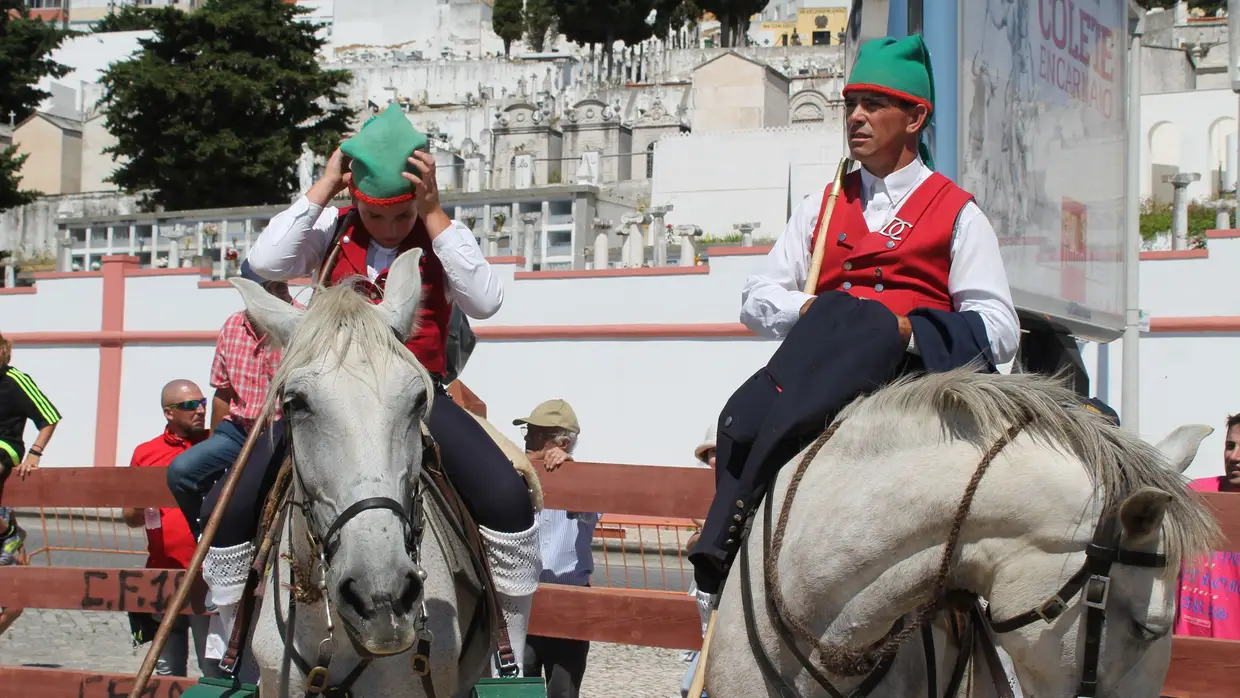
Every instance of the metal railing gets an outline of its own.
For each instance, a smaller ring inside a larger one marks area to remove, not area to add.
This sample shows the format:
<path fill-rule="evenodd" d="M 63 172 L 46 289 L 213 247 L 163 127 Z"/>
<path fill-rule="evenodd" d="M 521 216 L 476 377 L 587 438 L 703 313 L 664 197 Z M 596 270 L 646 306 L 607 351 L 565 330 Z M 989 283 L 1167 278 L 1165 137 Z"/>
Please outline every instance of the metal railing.
<path fill-rule="evenodd" d="M 595 529 L 592 543 L 595 565 L 592 586 L 684 593 L 693 577 L 685 556 L 689 537 L 697 529 L 691 519 L 665 519 L 604 515 Z M 106 508 L 40 508 L 17 510 L 18 522 L 29 531 L 34 528 L 42 533 L 41 544 L 27 551 L 32 563 L 57 566 L 52 553 L 73 553 L 135 555 L 147 555 L 145 529 L 129 527 L 121 518 L 119 510 Z M 37 524 L 32 520 L 37 515 Z"/>

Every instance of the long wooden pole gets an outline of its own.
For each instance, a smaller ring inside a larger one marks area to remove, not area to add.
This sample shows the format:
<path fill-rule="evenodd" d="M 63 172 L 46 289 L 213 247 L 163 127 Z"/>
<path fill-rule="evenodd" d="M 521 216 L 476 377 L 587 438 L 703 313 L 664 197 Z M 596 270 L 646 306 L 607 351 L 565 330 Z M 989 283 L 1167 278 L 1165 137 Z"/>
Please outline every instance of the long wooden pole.
<path fill-rule="evenodd" d="M 827 229 L 838 197 L 842 187 L 843 178 L 852 164 L 852 160 L 846 157 L 840 161 L 826 206 L 820 219 L 810 263 L 809 271 L 805 283 L 803 291 L 807 294 L 814 294 L 818 282 L 825 253 L 827 237 Z"/>
<path fill-rule="evenodd" d="M 715 628 L 717 610 L 712 610 L 695 669 L 694 676 L 687 694 L 687 698 L 700 698 L 705 687 L 706 669 L 711 639 Z"/>
<path fill-rule="evenodd" d="M 270 421 L 273 403 L 267 402 L 254 423 L 238 457 L 229 473 L 195 550 L 183 580 L 165 611 L 161 623 L 137 675 L 128 698 L 141 698 L 172 628 L 187 600 L 195 580 L 220 524 L 224 513 L 260 435 Z M 336 235 L 336 243 L 319 273 L 316 289 L 324 287 L 323 279 L 329 276 L 340 252 L 339 229 Z"/>
<path fill-rule="evenodd" d="M 273 403 L 267 403 L 251 428 L 246 441 L 226 480 L 193 555 L 186 574 L 175 595 L 166 609 L 162 620 L 137 676 L 128 698 L 141 698 L 173 626 L 186 602 L 214 536 L 220 524 L 223 514 L 260 435 L 270 420 Z"/>

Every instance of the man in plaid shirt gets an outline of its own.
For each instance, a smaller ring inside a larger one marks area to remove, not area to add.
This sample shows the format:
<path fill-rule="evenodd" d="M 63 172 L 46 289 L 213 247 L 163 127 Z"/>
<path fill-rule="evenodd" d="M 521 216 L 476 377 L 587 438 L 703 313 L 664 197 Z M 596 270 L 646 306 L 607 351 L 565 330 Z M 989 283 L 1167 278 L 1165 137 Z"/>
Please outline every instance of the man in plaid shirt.
<path fill-rule="evenodd" d="M 229 316 L 219 333 L 209 384 L 216 389 L 213 398 L 210 437 L 176 457 L 168 467 L 167 482 L 195 537 L 201 534 L 200 512 L 204 498 L 216 482 L 235 462 L 263 405 L 271 379 L 279 365 L 280 351 L 270 347 L 243 310 Z M 253 272 L 246 261 L 242 263 L 240 276 L 261 284 L 273 295 L 293 304 L 287 283 L 267 281 Z M 270 453 L 269 439 L 259 437 L 252 457 L 261 457 L 264 448 Z"/>

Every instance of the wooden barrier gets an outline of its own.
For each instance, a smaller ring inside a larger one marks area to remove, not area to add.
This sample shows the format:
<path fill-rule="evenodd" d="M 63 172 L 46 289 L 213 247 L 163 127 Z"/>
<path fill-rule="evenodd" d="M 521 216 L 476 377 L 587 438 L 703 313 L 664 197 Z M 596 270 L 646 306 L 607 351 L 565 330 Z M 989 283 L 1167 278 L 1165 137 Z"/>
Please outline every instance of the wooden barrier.
<path fill-rule="evenodd" d="M 133 687 L 134 676 L 102 673 L 90 671 L 7 666 L 0 665 L 0 682 L 4 695 L 46 698 L 70 697 L 83 698 L 121 698 L 128 695 Z M 185 678 L 152 677 L 142 698 L 178 698 L 197 681 Z"/>
<path fill-rule="evenodd" d="M 697 649 L 700 644 L 700 624 L 695 601 L 684 593 L 608 588 L 541 585 L 535 597 L 532 634 L 681 649 Z M 128 612 L 163 612 L 185 573 L 175 570 L 139 569 L 110 569 L 31 566 L 27 567 L 7 567 L 0 571 L 0 607 L 12 606 L 51 609 Z M 200 583 L 191 597 L 191 607 L 182 613 L 203 613 L 204 586 Z"/>
<path fill-rule="evenodd" d="M 535 597 L 530 632 L 541 635 L 694 650 L 700 645 L 700 623 L 695 602 L 686 594 L 639 590 L 542 585 Z M 710 471 L 700 468 L 677 468 L 576 462 L 566 464 L 553 473 L 541 473 L 548 507 L 636 516 L 701 518 L 706 514 L 713 486 Z M 35 567 L 0 567 L 0 605 L 113 611 L 158 610 L 175 588 L 175 570 L 117 570 Z M 162 468 L 51 468 L 38 471 L 24 481 L 12 478 L 5 484 L 4 501 L 8 506 L 81 507 L 174 506 Z M 1240 672 L 1240 642 L 1175 637 L 1171 665 L 1163 691 L 1165 695 L 1196 698 L 1222 698 L 1234 694 L 1231 684 Z M 0 667 L 0 684 L 20 695 L 125 695 L 121 688 L 110 694 L 111 687 L 123 686 L 127 677 L 37 668 Z M 1215 512 L 1225 537 L 1218 549 L 1240 550 L 1240 495 L 1211 493 L 1200 495 Z M 179 695 L 179 683 L 164 681 L 152 696 Z M 201 591 L 195 595 L 194 610 L 201 613 Z"/>

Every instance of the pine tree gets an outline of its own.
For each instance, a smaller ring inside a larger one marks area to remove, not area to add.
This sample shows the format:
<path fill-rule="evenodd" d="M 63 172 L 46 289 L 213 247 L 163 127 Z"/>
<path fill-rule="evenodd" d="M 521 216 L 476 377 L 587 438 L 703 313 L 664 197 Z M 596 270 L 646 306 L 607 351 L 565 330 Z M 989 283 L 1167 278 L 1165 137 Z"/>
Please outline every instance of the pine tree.
<path fill-rule="evenodd" d="M 124 5 L 115 9 L 94 24 L 93 29 L 94 33 L 101 33 L 145 30 L 154 29 L 155 16 L 163 9 L 138 5 Z"/>
<path fill-rule="evenodd" d="M 750 17 L 762 11 L 770 0 L 695 0 L 696 5 L 702 9 L 713 14 L 720 21 L 721 27 L 720 37 L 722 47 L 739 46 L 744 46 L 746 41 L 745 34 L 748 28 Z"/>
<path fill-rule="evenodd" d="M 493 8 L 493 15 L 492 24 L 494 32 L 503 40 L 505 56 L 509 55 L 512 42 L 520 39 L 525 29 L 522 8 L 522 0 L 495 0 Z"/>
<path fill-rule="evenodd" d="M 39 196 L 39 192 L 28 190 L 19 190 L 20 178 L 19 172 L 28 155 L 24 154 L 17 154 L 17 146 L 10 146 L 0 151 L 0 211 L 32 202 Z"/>
<path fill-rule="evenodd" d="M 526 42 L 533 52 L 543 52 L 546 48 L 547 41 L 555 32 L 557 19 L 550 0 L 526 0 L 526 4 L 523 14 Z"/>
<path fill-rule="evenodd" d="M 59 77 L 69 72 L 67 68 L 50 59 L 50 52 L 68 35 L 55 25 L 30 16 L 29 11 L 21 0 L 0 0 L 0 121 L 7 124 L 10 119 L 17 123 L 28 117 L 49 94 L 35 86 L 42 77 Z M 17 173 L 25 157 L 16 155 L 16 149 L 11 147 L 0 153 L 0 210 L 27 203 L 33 199 L 36 193 L 18 191 L 20 179 Z"/>
<path fill-rule="evenodd" d="M 280 0 L 209 0 L 192 13 L 170 8 L 152 13 L 155 38 L 141 41 L 142 49 L 134 58 L 112 65 L 100 80 L 106 91 L 102 107 L 108 129 L 118 142 L 104 151 L 124 159 L 109 179 L 125 191 L 153 190 L 145 204 L 170 210 L 286 203 L 296 186 L 295 165 L 304 143 L 320 154 L 329 154 L 349 130 L 354 114 L 344 103 L 348 71 L 322 69 L 315 56 L 325 41 L 315 35 L 316 26 L 302 19 L 308 10 Z"/>

